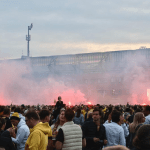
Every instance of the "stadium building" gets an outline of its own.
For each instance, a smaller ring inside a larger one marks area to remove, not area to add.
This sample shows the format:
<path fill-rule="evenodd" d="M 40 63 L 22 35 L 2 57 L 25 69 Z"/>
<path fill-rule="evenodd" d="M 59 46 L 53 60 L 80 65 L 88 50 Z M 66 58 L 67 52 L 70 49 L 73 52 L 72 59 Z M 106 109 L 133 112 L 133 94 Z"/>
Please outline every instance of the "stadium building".
<path fill-rule="evenodd" d="M 72 87 L 80 89 L 85 95 L 87 101 L 91 101 L 94 99 L 98 102 L 104 104 L 110 104 L 108 103 L 117 104 L 117 103 L 126 104 L 127 102 L 132 103 L 138 103 L 142 104 L 145 103 L 149 103 L 149 99 L 150 79 L 150 48 L 146 49 L 131 50 L 115 51 L 107 52 L 85 53 L 81 54 L 61 55 L 54 56 L 36 57 L 32 57 L 28 58 L 30 65 L 31 65 L 33 70 L 33 74 L 37 77 L 41 78 L 45 77 L 50 76 L 54 78 L 58 81 L 63 81 L 67 87 Z M 16 60 L 22 62 L 27 59 L 27 57 L 21 56 L 23 58 Z"/>

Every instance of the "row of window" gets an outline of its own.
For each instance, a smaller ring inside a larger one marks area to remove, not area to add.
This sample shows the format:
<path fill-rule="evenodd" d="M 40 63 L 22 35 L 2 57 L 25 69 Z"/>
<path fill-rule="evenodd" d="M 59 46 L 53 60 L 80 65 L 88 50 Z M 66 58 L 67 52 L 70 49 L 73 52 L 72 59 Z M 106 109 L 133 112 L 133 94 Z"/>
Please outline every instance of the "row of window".
<path fill-rule="evenodd" d="M 57 65 L 74 64 L 91 63 L 95 63 L 100 62 L 100 63 L 104 62 L 115 61 L 125 61 L 129 59 L 136 59 L 139 54 L 138 52 L 136 55 L 136 51 L 134 52 L 129 51 L 124 51 L 122 52 L 105 53 L 104 53 L 83 55 L 64 56 L 59 56 L 55 59 L 54 60 L 54 64 Z M 48 64 L 52 63 L 52 57 L 44 58 L 40 58 L 40 57 L 38 58 L 31 58 L 31 62 L 33 66 L 37 66 L 50 65 Z M 146 57 L 146 58 L 150 58 L 150 51 L 148 51 Z M 131 55 L 128 55 L 129 54 Z"/>

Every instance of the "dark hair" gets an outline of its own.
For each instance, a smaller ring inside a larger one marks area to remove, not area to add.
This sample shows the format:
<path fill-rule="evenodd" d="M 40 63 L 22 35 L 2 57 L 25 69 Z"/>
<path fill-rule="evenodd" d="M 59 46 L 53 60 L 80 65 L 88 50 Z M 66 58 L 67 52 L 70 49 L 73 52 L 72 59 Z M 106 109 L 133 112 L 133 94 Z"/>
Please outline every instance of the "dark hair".
<path fill-rule="evenodd" d="M 49 110 L 45 109 L 44 109 L 40 111 L 39 114 L 41 120 L 46 119 L 44 118 L 50 115 L 50 114 Z"/>
<path fill-rule="evenodd" d="M 20 113 L 21 111 L 20 107 L 16 107 L 18 108 L 15 108 L 14 112 L 16 112 Z"/>
<path fill-rule="evenodd" d="M 11 109 L 11 111 L 14 111 L 16 108 L 14 105 Z"/>
<path fill-rule="evenodd" d="M 9 108 L 5 108 L 3 114 L 6 115 L 10 115 L 10 109 Z"/>
<path fill-rule="evenodd" d="M 95 107 L 93 111 L 93 112 L 98 111 L 100 116 L 102 115 L 102 114 L 101 110 L 97 107 Z"/>
<path fill-rule="evenodd" d="M 33 118 L 35 120 L 39 120 L 40 118 L 38 114 L 35 110 L 30 110 L 26 113 L 25 117 L 27 117 L 29 119 Z"/>
<path fill-rule="evenodd" d="M 118 112 L 119 110 L 119 106 L 115 106 L 115 108 Z"/>
<path fill-rule="evenodd" d="M 69 108 L 69 110 L 68 108 L 65 112 L 65 117 L 67 120 L 68 121 L 72 121 L 73 117 L 74 119 L 74 114 L 73 110 Z"/>
<path fill-rule="evenodd" d="M 61 96 L 60 97 L 59 95 L 58 100 L 61 100 Z"/>
<path fill-rule="evenodd" d="M 118 123 L 120 120 L 121 112 L 117 111 L 118 110 L 113 110 L 112 113 L 112 122 Z"/>
<path fill-rule="evenodd" d="M 76 112 L 77 112 L 77 113 L 76 117 L 79 118 L 81 113 L 81 109 L 79 107 Z"/>
<path fill-rule="evenodd" d="M 142 112 L 140 108 L 137 108 L 135 111 L 135 113 L 140 112 Z"/>
<path fill-rule="evenodd" d="M 11 120 L 16 120 L 20 121 L 20 118 L 19 118 L 15 116 L 11 116 L 10 119 Z"/>
<path fill-rule="evenodd" d="M 150 106 L 149 105 L 145 107 L 145 110 L 150 112 Z"/>
<path fill-rule="evenodd" d="M 0 117 L 0 132 L 2 127 L 4 124 L 6 124 L 6 120 L 5 119 Z"/>
<path fill-rule="evenodd" d="M 130 108 L 126 108 L 125 112 L 130 112 L 132 110 Z"/>
<path fill-rule="evenodd" d="M 134 139 L 133 140 L 133 144 L 136 148 L 144 150 L 146 150 L 150 148 L 150 141 L 149 143 L 150 139 L 150 125 L 142 125 L 138 130 L 136 135 Z"/>
<path fill-rule="evenodd" d="M 3 111 L 5 108 L 5 106 L 0 106 L 0 112 L 4 112 Z"/>
<path fill-rule="evenodd" d="M 134 104 L 133 108 L 136 112 L 137 106 L 138 105 L 135 105 Z"/>

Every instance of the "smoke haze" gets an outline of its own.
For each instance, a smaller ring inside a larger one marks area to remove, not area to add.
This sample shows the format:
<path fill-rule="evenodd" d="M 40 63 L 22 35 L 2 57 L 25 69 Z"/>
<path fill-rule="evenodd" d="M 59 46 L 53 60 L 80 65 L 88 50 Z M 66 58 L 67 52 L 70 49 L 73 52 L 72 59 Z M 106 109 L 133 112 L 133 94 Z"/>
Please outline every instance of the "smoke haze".
<path fill-rule="evenodd" d="M 147 96 L 147 89 L 150 89 L 150 80 L 149 75 L 150 73 L 148 68 L 150 63 L 149 59 L 145 59 L 147 58 L 140 54 L 130 57 L 123 55 L 123 61 L 115 61 L 115 64 L 108 61 L 103 62 L 99 65 L 97 69 L 101 68 L 105 69 L 100 73 L 91 74 L 89 73 L 85 74 L 80 70 L 76 70 L 76 72 L 69 76 L 63 76 L 59 73 L 57 76 L 50 71 L 46 65 L 48 73 L 46 76 L 42 70 L 45 67 L 41 67 L 41 70 L 38 68 L 41 75 L 38 75 L 38 72 L 36 72 L 34 67 L 30 65 L 30 60 L 15 60 L 3 61 L 0 66 L 0 84 L 1 82 L 0 91 L 0 105 L 11 105 L 9 104 L 22 105 L 20 104 L 32 105 L 43 104 L 50 105 L 54 104 L 54 100 L 58 101 L 57 100 L 58 96 L 61 96 L 63 101 L 66 105 L 71 104 L 71 105 L 80 104 L 88 104 L 88 102 L 95 104 L 99 103 L 102 104 L 125 104 L 128 102 L 131 104 L 142 104 L 144 103 L 149 104 L 150 102 Z M 65 70 L 71 70 L 74 68 L 71 66 L 65 67 L 60 69 Z"/>

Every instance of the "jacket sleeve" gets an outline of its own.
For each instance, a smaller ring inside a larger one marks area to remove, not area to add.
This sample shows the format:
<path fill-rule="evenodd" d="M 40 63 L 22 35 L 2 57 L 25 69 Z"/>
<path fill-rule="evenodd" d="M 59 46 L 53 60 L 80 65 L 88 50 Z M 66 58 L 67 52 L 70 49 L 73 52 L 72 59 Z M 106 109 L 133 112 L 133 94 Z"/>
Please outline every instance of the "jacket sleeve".
<path fill-rule="evenodd" d="M 128 137 L 129 133 L 129 131 L 125 123 L 121 126 L 123 127 L 125 137 Z"/>
<path fill-rule="evenodd" d="M 38 150 L 39 149 L 40 141 L 40 135 L 38 133 L 35 133 L 31 135 L 31 133 L 29 138 L 31 139 L 27 142 L 29 143 L 25 143 L 28 145 L 29 150 Z"/>
<path fill-rule="evenodd" d="M 82 127 L 83 134 L 83 138 L 86 138 L 87 143 L 89 141 L 93 141 L 93 138 L 95 137 L 89 137 L 86 135 L 87 131 L 87 126 L 88 122 L 87 122 L 83 124 Z"/>
<path fill-rule="evenodd" d="M 25 130 L 22 128 L 20 128 L 17 132 L 16 138 L 13 138 L 12 136 L 12 141 L 17 144 L 20 144 L 23 140 L 26 134 Z"/>
<path fill-rule="evenodd" d="M 120 143 L 118 144 L 126 146 L 125 135 L 124 137 L 124 132 L 123 127 L 119 134 L 119 137 Z"/>

